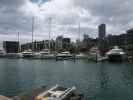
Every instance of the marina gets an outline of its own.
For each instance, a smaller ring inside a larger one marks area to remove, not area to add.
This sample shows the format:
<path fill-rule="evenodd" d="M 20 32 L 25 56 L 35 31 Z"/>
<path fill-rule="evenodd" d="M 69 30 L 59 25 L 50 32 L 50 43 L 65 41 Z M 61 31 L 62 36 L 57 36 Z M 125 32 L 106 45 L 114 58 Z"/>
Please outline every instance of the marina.
<path fill-rule="evenodd" d="M 114 47 L 114 48 L 110 50 L 106 53 L 109 61 L 112 62 L 121 62 L 126 60 L 127 59 L 126 54 L 124 51 L 117 46 Z"/>
<path fill-rule="evenodd" d="M 99 1 L 95 0 L 0 0 L 0 62 L 0 100 L 133 100 L 133 19 L 132 21 L 133 12 L 132 8 L 133 0 L 108 0 L 110 1 L 103 0 Z"/>

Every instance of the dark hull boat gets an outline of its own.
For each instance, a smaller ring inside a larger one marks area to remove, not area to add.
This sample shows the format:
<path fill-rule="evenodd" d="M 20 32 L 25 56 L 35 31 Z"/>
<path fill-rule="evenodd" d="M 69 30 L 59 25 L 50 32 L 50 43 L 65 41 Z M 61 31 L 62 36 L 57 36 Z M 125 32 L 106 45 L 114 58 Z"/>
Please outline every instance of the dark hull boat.
<path fill-rule="evenodd" d="M 120 55 L 109 55 L 108 57 L 108 61 L 111 62 L 121 62 L 125 59 Z"/>

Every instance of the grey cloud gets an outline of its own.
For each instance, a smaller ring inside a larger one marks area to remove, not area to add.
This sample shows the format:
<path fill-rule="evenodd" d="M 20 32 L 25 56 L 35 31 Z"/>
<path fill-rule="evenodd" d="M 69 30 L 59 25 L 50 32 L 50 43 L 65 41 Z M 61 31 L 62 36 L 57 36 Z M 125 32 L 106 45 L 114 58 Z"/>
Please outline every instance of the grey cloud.
<path fill-rule="evenodd" d="M 26 3 L 26 0 L 1 0 L 0 3 L 2 9 L 0 11 L 0 34 L 5 34 L 5 35 L 13 33 L 16 34 L 15 32 L 20 32 L 18 31 L 25 33 L 27 33 L 31 31 L 31 18 L 24 15 L 23 12 L 21 12 L 19 8 Z"/>
<path fill-rule="evenodd" d="M 12 7 L 11 6 L 13 7 L 20 6 L 24 4 L 25 4 L 26 0 L 0 0 L 0 4 L 3 5 L 10 7 L 8 6 Z"/>
<path fill-rule="evenodd" d="M 125 25 L 126 29 L 128 25 L 127 24 L 132 21 L 133 13 L 133 5 L 132 7 L 133 1 L 131 0 L 75 0 L 75 6 L 78 6 L 85 9 L 90 13 L 91 13 L 92 16 L 95 16 L 99 18 L 98 22 L 97 22 L 98 24 L 103 23 L 107 23 L 107 24 L 112 26 L 119 25 L 120 25 L 121 28 L 121 25 Z"/>
<path fill-rule="evenodd" d="M 132 21 L 133 13 L 133 8 L 132 3 L 133 5 L 133 0 L 71 0 L 72 8 L 68 8 L 67 8 L 66 12 L 60 13 L 60 10 L 64 10 L 59 8 L 59 12 L 48 12 L 48 14 L 44 12 L 44 18 L 43 18 L 38 26 L 37 33 L 41 33 L 45 32 L 45 36 L 47 34 L 48 30 L 48 20 L 49 16 L 53 17 L 53 22 L 52 20 L 53 27 L 52 31 L 54 32 L 52 33 L 71 33 L 75 35 L 79 34 L 78 33 L 78 24 L 79 21 L 86 26 L 81 26 L 81 32 L 82 34 L 86 33 L 92 35 L 92 36 L 96 35 L 97 31 L 97 28 L 98 24 L 105 23 L 109 26 L 109 33 L 114 32 L 120 32 L 129 28 Z M 31 19 L 32 13 L 31 15 L 24 12 L 23 13 L 23 9 L 28 9 L 26 8 L 20 8 L 23 6 L 28 2 L 32 3 L 31 2 L 31 0 L 0 0 L 0 34 L 4 34 L 6 35 L 10 33 L 15 34 L 17 34 L 15 32 L 19 31 L 23 33 L 23 35 L 28 34 L 31 32 Z M 73 7 L 74 11 L 76 12 L 71 11 Z M 44 0 L 38 0 L 42 2 Z M 36 2 L 33 3 L 36 4 Z M 38 1 L 37 4 L 38 6 Z M 79 8 L 78 10 L 76 9 Z"/>
<path fill-rule="evenodd" d="M 0 18 L 3 20 L 0 20 L 0 25 L 1 27 L 0 28 L 5 29 L 5 32 L 7 30 L 22 31 L 31 31 L 28 29 L 31 29 L 31 19 L 25 17 L 19 14 L 22 14 L 20 13 L 14 13 L 10 14 L 0 13 L 1 18 L 0 16 Z"/>

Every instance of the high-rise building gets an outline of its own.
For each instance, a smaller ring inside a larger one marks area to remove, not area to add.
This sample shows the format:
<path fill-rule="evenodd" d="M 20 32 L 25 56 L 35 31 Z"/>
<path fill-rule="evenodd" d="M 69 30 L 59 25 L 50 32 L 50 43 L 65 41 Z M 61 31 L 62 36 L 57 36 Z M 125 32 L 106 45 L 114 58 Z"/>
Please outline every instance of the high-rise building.
<path fill-rule="evenodd" d="M 98 36 L 99 40 L 98 45 L 100 51 L 100 55 L 103 56 L 104 56 L 105 52 L 105 43 L 106 29 L 106 25 L 104 24 L 100 24 L 98 27 L 98 34 L 99 38 Z"/>
<path fill-rule="evenodd" d="M 99 35 L 99 39 L 104 39 L 106 35 L 106 25 L 104 24 L 100 24 L 98 27 Z"/>

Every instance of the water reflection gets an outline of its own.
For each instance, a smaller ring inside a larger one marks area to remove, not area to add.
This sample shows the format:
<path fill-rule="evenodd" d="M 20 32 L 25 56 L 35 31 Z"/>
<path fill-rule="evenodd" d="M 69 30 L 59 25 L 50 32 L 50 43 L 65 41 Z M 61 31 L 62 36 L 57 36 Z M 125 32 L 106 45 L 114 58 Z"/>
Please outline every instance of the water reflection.
<path fill-rule="evenodd" d="M 32 65 L 34 66 L 29 66 L 29 60 L 27 64 L 27 61 L 22 62 L 24 61 L 20 60 L 11 59 L 13 60 L 11 60 L 7 59 L 3 59 L 1 62 L 0 71 L 1 69 L 0 76 L 0 92 L 2 95 L 11 96 L 17 95 L 17 93 L 19 93 L 30 90 L 34 85 L 34 81 L 37 79 L 35 79 L 36 77 L 35 68 L 33 68 L 37 65 L 33 64 Z M 33 62 L 31 61 L 31 63 L 35 63 Z"/>
<path fill-rule="evenodd" d="M 0 92 L 4 95 L 10 96 L 16 94 L 16 93 L 21 91 L 18 91 L 18 88 L 20 88 L 19 81 L 20 83 L 19 79 L 20 81 L 19 74 L 19 70 L 17 66 L 18 65 L 19 65 L 17 61 L 13 60 L 12 61 L 6 60 L 2 60 L 2 66 L 0 66 L 1 71 L 1 75 L 2 77 L 0 79 Z"/>
<path fill-rule="evenodd" d="M 35 62 L 36 61 L 29 60 L 25 60 L 21 59 L 20 61 L 19 59 L 19 65 L 18 65 L 20 72 L 19 71 L 20 83 L 21 87 L 22 85 L 21 90 L 23 91 L 27 91 L 34 87 L 36 79 L 36 75 L 35 68 L 38 67 Z"/>
<path fill-rule="evenodd" d="M 99 76 L 100 80 L 99 78 L 100 82 L 100 86 L 102 90 L 103 88 L 103 90 L 108 88 L 109 77 L 107 71 L 106 67 L 107 68 L 105 65 L 105 63 L 99 63 L 99 68 L 100 66 L 99 72 L 100 72 Z"/>
<path fill-rule="evenodd" d="M 133 69 L 132 64 L 118 64 L 102 63 L 98 63 L 83 61 L 79 61 L 75 62 L 71 61 L 58 61 L 58 62 L 50 60 L 14 60 L 10 59 L 10 60 L 5 59 L 0 59 L 0 94 L 5 94 L 6 96 L 11 95 L 15 95 L 20 92 L 25 90 L 26 91 L 30 89 L 35 86 L 46 85 L 50 85 L 61 84 L 69 87 L 70 86 L 76 85 L 82 93 L 84 93 L 85 98 L 82 100 L 133 100 L 133 94 L 132 96 L 133 90 Z"/>

